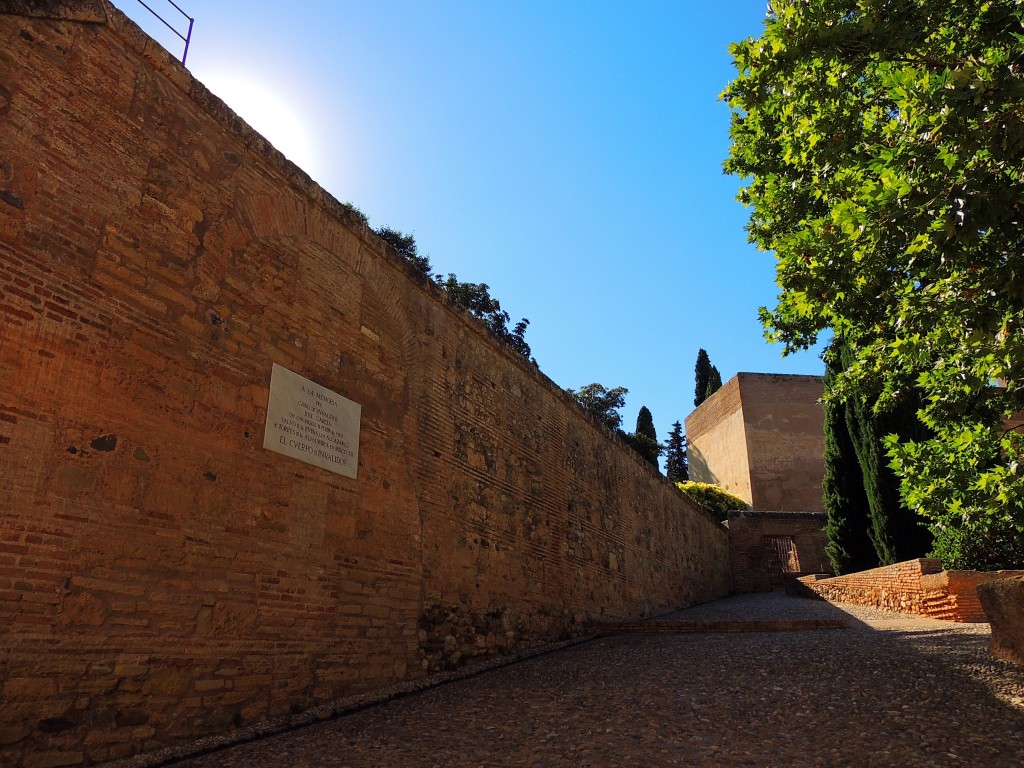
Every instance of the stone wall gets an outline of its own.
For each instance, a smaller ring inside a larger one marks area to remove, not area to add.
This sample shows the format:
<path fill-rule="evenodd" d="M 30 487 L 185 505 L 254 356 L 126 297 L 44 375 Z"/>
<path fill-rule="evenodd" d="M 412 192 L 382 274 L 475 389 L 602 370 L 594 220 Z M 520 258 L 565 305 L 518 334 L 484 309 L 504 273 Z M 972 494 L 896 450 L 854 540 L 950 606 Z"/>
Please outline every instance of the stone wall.
<path fill-rule="evenodd" d="M 810 573 L 831 573 L 831 568 L 825 551 L 826 537 L 823 530 L 827 515 L 821 513 L 739 511 L 728 514 L 730 558 L 734 591 L 741 593 L 765 591 L 784 587 L 785 576 Z M 793 545 L 792 559 L 780 568 L 774 567 L 772 549 L 779 541 Z"/>
<path fill-rule="evenodd" d="M 988 621 L 977 594 L 977 585 L 999 580 L 1024 576 L 1024 572 L 1014 571 L 981 572 L 971 571 L 943 571 L 938 559 L 923 558 L 827 579 L 804 578 L 800 581 L 810 589 L 831 602 L 863 605 L 950 621 L 979 623 Z"/>
<path fill-rule="evenodd" d="M 824 473 L 824 441 L 823 410 L 819 402 L 823 391 L 822 377 L 789 375 L 739 373 L 686 418 L 691 479 L 718 484 L 746 501 L 755 509 L 765 510 L 823 512 L 821 484 Z"/>
<path fill-rule="evenodd" d="M 98 2 L 26 4 L 38 10 L 89 6 L 92 21 L 0 14 L 0 670 L 0 765 L 84 765 L 168 745 L 573 634 L 586 620 L 650 615 L 721 596 L 730 588 L 726 531 L 574 406 L 561 390 L 411 272 L 351 213 L 290 164 L 110 5 Z M 362 405 L 358 478 L 351 480 L 262 448 L 272 362 Z"/>

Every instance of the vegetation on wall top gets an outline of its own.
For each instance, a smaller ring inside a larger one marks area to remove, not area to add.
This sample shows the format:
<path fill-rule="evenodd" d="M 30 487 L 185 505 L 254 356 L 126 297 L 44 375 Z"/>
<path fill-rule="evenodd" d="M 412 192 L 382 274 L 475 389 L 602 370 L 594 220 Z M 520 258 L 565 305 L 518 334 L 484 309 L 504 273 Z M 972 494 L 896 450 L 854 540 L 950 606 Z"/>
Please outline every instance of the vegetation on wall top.
<path fill-rule="evenodd" d="M 721 522 L 726 520 L 730 511 L 749 510 L 749 506 L 745 501 L 723 489 L 718 485 L 693 481 L 676 482 L 677 487 L 689 497 Z"/>
<path fill-rule="evenodd" d="M 478 320 L 497 338 L 516 352 L 536 363 L 531 357 L 531 349 L 524 337 L 530 320 L 523 318 L 510 328 L 511 315 L 503 310 L 498 299 L 490 295 L 490 287 L 484 283 L 461 282 L 453 272 L 444 277 L 434 273 L 429 257 L 419 252 L 413 235 L 403 233 L 386 226 L 382 226 L 373 231 L 394 249 L 398 255 L 419 274 L 432 281 L 444 291 L 453 304 L 465 310 Z"/>

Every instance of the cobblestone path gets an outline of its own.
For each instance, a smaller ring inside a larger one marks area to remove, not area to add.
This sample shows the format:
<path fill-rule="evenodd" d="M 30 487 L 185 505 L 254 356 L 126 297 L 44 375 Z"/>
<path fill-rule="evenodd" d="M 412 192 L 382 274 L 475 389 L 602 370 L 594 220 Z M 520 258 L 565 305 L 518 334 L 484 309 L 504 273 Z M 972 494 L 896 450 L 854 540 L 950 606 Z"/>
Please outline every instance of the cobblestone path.
<path fill-rule="evenodd" d="M 1024 669 L 989 659 L 987 625 L 958 625 L 774 595 L 756 595 L 719 601 L 674 614 L 680 618 L 850 618 L 851 629 L 826 631 L 606 637 L 455 682 L 334 720 L 178 763 L 179 768 L 359 767 L 504 766 L 734 766 L 802 768 L 1024 767 Z"/>

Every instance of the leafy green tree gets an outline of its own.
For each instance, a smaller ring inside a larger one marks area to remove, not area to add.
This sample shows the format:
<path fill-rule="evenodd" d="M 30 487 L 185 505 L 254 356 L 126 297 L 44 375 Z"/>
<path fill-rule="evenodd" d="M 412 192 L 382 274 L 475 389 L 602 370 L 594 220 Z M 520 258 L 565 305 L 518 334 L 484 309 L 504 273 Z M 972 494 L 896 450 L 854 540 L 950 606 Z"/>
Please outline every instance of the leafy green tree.
<path fill-rule="evenodd" d="M 666 477 L 673 482 L 688 481 L 688 467 L 686 451 L 686 438 L 682 431 L 682 424 L 677 420 L 673 425 L 666 443 L 665 451 L 666 455 Z"/>
<path fill-rule="evenodd" d="M 646 406 L 642 406 L 638 414 L 635 431 L 627 436 L 627 442 L 649 463 L 660 472 L 658 458 L 664 449 L 658 441 L 651 413 Z"/>
<path fill-rule="evenodd" d="M 746 502 L 717 485 L 693 481 L 685 481 L 676 483 L 678 488 L 721 522 L 726 520 L 730 511 L 746 510 L 750 508 Z"/>
<path fill-rule="evenodd" d="M 712 373 L 712 366 L 707 352 L 703 348 L 699 348 L 695 366 L 695 391 L 694 406 L 697 407 L 707 398 L 709 385 Z"/>
<path fill-rule="evenodd" d="M 854 572 L 877 566 L 880 562 L 869 534 L 870 522 L 869 506 L 863 476 L 847 423 L 847 409 L 844 401 L 834 398 L 824 402 L 824 425 L 825 437 L 823 491 L 823 504 L 827 514 L 826 533 L 826 553 L 836 575 Z M 834 346 L 826 354 L 825 387 L 830 387 L 833 379 L 841 369 L 841 358 Z"/>
<path fill-rule="evenodd" d="M 705 397 L 705 400 L 709 398 L 722 387 L 722 378 L 716 366 L 711 366 Z"/>
<path fill-rule="evenodd" d="M 621 426 L 622 418 L 618 410 L 623 407 L 628 389 L 623 387 L 616 387 L 609 389 L 598 383 L 591 383 L 577 390 L 565 389 L 580 405 L 583 409 L 594 416 L 610 430 L 618 432 Z"/>
<path fill-rule="evenodd" d="M 404 233 L 383 225 L 375 230 L 376 234 L 396 251 L 398 255 L 413 267 L 419 273 L 428 279 L 432 278 L 432 267 L 428 256 L 420 255 L 413 235 Z"/>
<path fill-rule="evenodd" d="M 834 381 L 828 397 L 842 397 L 851 390 L 879 391 L 875 406 L 882 410 L 915 385 L 926 397 L 919 416 L 932 431 L 928 439 L 886 439 L 908 505 L 939 527 L 963 532 L 1013 528 L 1024 534 L 1024 436 L 1001 426 L 1000 418 L 1024 406 L 1024 226 L 1024 64 L 1022 40 L 1024 5 L 1013 0 L 923 0 L 901 3 L 872 0 L 774 0 L 762 36 L 735 44 L 731 50 L 739 74 L 722 95 L 732 108 L 732 146 L 726 169 L 748 180 L 739 198 L 753 208 L 748 229 L 751 240 L 777 258 L 778 305 L 761 313 L 770 338 L 785 343 L 787 352 L 809 347 L 827 327 L 855 346 L 856 360 Z"/>
<path fill-rule="evenodd" d="M 524 337 L 529 321 L 525 317 L 509 329 L 510 315 L 502 309 L 499 301 L 490 295 L 488 285 L 483 283 L 460 282 L 455 274 L 449 273 L 445 279 L 435 275 L 435 282 L 444 289 L 455 304 L 465 309 L 478 319 L 496 336 L 514 350 L 526 357 L 530 357 L 531 349 Z"/>

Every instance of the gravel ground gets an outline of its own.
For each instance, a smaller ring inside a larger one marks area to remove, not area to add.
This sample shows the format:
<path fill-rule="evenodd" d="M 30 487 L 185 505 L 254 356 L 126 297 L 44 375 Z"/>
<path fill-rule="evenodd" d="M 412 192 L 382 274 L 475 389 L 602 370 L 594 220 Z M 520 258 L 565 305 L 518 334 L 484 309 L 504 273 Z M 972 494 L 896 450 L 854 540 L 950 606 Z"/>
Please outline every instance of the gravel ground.
<path fill-rule="evenodd" d="M 849 618 L 851 629 L 809 632 L 733 633 L 607 637 L 439 687 L 334 720 L 178 763 L 179 768 L 450 766 L 741 766 L 803 768 L 1024 767 L 1024 669 L 988 657 L 988 625 L 963 625 L 915 619 L 898 614 L 771 594 L 732 598 L 671 614 L 686 619 Z"/>

